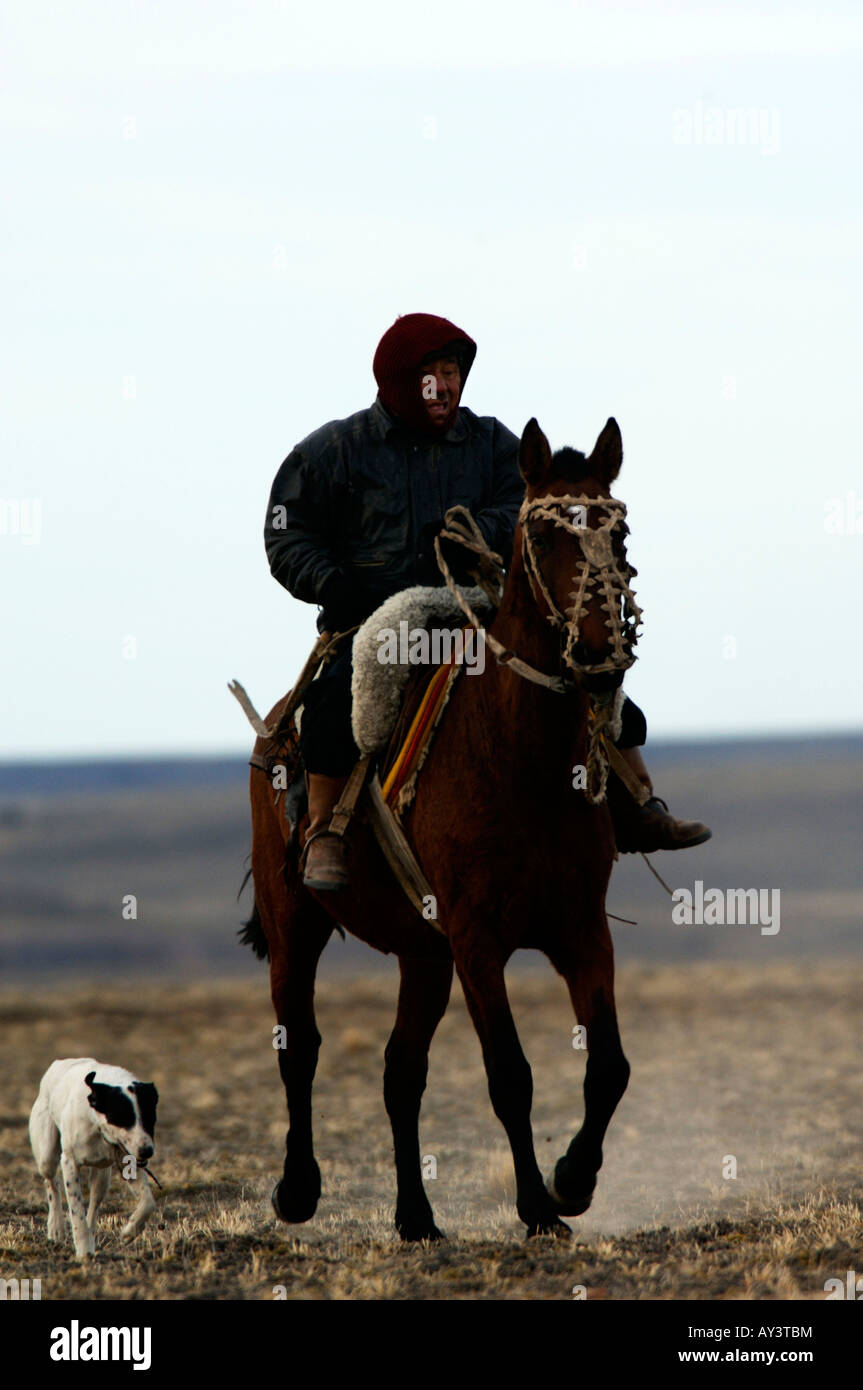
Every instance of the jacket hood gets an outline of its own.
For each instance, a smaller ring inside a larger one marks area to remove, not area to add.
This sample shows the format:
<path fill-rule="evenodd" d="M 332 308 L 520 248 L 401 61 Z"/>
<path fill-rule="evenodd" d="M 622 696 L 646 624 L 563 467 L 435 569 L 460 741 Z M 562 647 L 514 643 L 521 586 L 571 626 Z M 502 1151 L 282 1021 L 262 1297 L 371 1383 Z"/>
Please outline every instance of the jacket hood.
<path fill-rule="evenodd" d="M 409 425 L 427 434 L 440 433 L 428 416 L 421 391 L 420 369 L 426 362 L 450 353 L 458 359 L 461 370 L 461 396 L 478 348 L 473 339 L 451 322 L 438 316 L 417 313 L 400 316 L 381 338 L 374 355 L 373 370 L 381 402 L 390 412 Z"/>

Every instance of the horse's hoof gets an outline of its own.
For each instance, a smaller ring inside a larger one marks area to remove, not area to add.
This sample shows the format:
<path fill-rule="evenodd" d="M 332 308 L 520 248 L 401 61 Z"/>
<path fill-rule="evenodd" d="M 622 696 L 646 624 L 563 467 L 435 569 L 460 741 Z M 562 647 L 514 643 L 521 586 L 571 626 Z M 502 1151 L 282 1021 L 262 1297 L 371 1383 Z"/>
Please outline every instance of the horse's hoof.
<path fill-rule="evenodd" d="M 571 1196 L 562 1196 L 555 1184 L 555 1179 L 552 1177 L 547 1180 L 546 1188 L 556 1211 L 561 1215 L 573 1217 L 583 1214 L 591 1205 L 595 1189 L 595 1182 L 589 1191 Z"/>
<path fill-rule="evenodd" d="M 556 1239 L 572 1239 L 572 1229 L 556 1216 L 544 1219 L 528 1227 L 527 1234 L 528 1239 L 544 1236 L 549 1236 Z"/>
<path fill-rule="evenodd" d="M 314 1217 L 320 1194 L 319 1180 L 316 1191 L 314 1186 L 303 1193 L 297 1186 L 288 1188 L 283 1178 L 274 1187 L 271 1198 L 274 1211 L 279 1220 L 289 1224 L 301 1224 Z"/>
<path fill-rule="evenodd" d="M 445 1240 L 445 1236 L 432 1221 L 431 1223 L 404 1223 L 397 1226 L 398 1233 L 402 1241 L 406 1243 L 415 1243 L 425 1241 L 435 1242 Z"/>

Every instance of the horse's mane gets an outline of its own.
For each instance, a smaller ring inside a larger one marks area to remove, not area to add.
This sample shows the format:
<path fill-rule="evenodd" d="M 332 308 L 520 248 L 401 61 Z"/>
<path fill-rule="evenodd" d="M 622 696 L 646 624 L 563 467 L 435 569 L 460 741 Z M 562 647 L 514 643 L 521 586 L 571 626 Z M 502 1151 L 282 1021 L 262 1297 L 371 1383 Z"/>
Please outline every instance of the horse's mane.
<path fill-rule="evenodd" d="M 587 459 L 585 454 L 571 447 L 567 446 L 554 452 L 552 459 L 552 478 L 565 480 L 575 483 L 588 476 Z"/>

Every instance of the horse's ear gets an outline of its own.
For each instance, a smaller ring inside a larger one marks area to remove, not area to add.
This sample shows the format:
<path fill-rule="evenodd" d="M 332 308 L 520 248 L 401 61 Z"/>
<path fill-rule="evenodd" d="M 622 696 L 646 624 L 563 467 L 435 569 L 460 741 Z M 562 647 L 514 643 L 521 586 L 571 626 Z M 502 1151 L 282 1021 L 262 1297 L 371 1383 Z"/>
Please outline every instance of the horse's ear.
<path fill-rule="evenodd" d="M 547 439 L 535 418 L 532 418 L 525 427 L 520 443 L 519 454 L 519 467 L 523 478 L 528 485 L 536 487 L 541 485 L 549 476 L 551 469 L 551 452 Z"/>
<path fill-rule="evenodd" d="M 621 433 L 616 421 L 612 416 L 607 422 L 597 440 L 592 453 L 588 461 L 590 473 L 608 488 L 618 475 L 622 464 L 623 453 Z"/>

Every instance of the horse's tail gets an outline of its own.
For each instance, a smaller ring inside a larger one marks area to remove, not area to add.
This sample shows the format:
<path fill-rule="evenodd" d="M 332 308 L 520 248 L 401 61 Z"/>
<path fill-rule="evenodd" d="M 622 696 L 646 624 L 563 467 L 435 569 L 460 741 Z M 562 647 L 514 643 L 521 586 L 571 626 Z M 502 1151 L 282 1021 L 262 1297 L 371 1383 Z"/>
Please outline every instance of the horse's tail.
<path fill-rule="evenodd" d="M 251 946 L 258 959 L 269 959 L 269 948 L 267 939 L 263 929 L 256 903 L 251 916 L 237 934 L 241 944 Z"/>
<path fill-rule="evenodd" d="M 239 940 L 242 945 L 250 945 L 258 959 L 269 959 L 269 947 L 267 938 L 264 931 L 256 901 L 255 900 L 251 916 L 244 924 L 238 933 Z M 238 898 L 251 877 L 251 868 L 245 875 L 238 894 Z"/>

